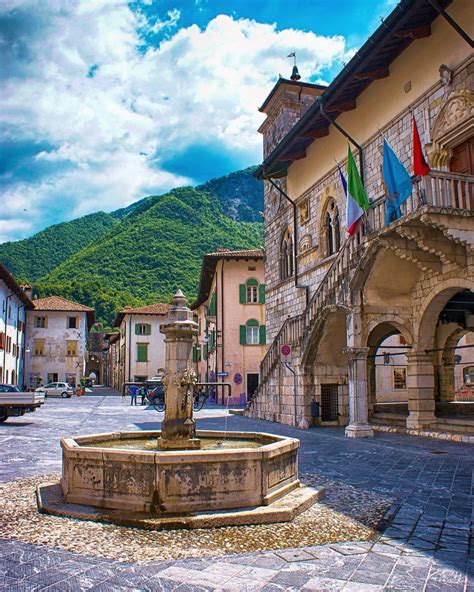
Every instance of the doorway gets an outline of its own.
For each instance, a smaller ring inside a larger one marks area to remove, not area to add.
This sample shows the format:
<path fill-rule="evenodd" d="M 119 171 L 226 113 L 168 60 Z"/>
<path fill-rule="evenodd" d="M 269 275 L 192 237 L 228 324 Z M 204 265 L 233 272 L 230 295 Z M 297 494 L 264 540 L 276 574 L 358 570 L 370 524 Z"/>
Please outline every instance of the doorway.
<path fill-rule="evenodd" d="M 259 385 L 259 374 L 257 373 L 248 373 L 246 378 L 247 382 L 247 400 L 250 401 L 255 393 Z"/>
<path fill-rule="evenodd" d="M 338 384 L 321 384 L 321 421 L 338 421 L 339 417 L 338 406 Z"/>

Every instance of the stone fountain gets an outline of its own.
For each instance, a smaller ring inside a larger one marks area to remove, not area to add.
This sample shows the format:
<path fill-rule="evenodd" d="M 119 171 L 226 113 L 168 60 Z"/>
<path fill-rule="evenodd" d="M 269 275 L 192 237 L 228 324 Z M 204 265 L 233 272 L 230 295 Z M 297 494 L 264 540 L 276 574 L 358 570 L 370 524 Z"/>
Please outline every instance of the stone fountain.
<path fill-rule="evenodd" d="M 193 345 L 198 329 L 182 292 L 178 291 L 174 297 L 168 320 L 160 326 L 166 342 L 166 371 L 164 379 L 166 409 L 161 431 L 126 431 L 62 438 L 61 443 L 63 454 L 63 469 L 60 483 L 44 484 L 37 487 L 38 509 L 44 513 L 151 528 L 190 528 L 289 521 L 324 495 L 324 490 L 301 486 L 298 479 L 297 460 L 299 440 L 265 433 L 241 432 L 224 432 L 197 430 L 193 415 L 193 392 L 196 376 L 190 360 Z"/>

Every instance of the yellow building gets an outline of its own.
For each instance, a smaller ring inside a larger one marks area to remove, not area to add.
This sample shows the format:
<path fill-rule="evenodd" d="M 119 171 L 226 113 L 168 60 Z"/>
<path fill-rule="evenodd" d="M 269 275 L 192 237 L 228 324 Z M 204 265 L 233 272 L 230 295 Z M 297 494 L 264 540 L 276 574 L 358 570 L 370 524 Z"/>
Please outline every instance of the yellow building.
<path fill-rule="evenodd" d="M 468 38 L 474 35 L 474 13 L 471 0 L 442 1 L 440 13 L 428 0 L 401 1 L 328 87 L 280 79 L 261 108 L 267 117 L 261 128 L 265 158 L 256 175 L 265 182 L 266 321 L 268 350 L 260 368 L 261 385 L 248 410 L 249 415 L 307 427 L 314 423 L 347 425 L 346 435 L 356 437 L 371 436 L 380 423 L 392 425 L 378 406 L 375 360 L 384 341 L 394 335 L 401 335 L 406 353 L 406 398 L 397 409 L 397 422 L 417 433 L 434 428 L 474 434 L 474 418 L 453 422 L 449 419 L 459 408 L 451 400 L 456 345 L 474 329 L 474 193 L 474 56 Z M 402 217 L 386 225 L 387 196 L 382 171 L 382 144 L 385 136 L 408 171 L 413 175 L 412 118 L 417 122 L 423 148 L 432 170 L 427 176 L 413 179 L 413 193 L 402 206 Z M 356 232 L 349 238 L 345 224 L 346 199 L 336 163 L 346 170 L 349 141 L 371 205 Z M 280 361 L 281 344 L 292 345 L 292 366 L 297 381 Z M 405 380 L 401 370 L 396 376 L 398 386 Z"/>

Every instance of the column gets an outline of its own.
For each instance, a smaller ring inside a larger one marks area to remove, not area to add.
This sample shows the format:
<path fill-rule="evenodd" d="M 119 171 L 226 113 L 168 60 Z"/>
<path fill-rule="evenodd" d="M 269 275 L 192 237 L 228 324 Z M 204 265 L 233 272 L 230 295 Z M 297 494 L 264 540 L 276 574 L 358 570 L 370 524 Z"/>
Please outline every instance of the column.
<path fill-rule="evenodd" d="M 434 374 L 433 355 L 422 351 L 410 351 L 405 355 L 407 356 L 408 370 L 407 384 L 408 388 L 408 403 L 409 415 L 406 424 L 408 429 L 422 429 L 428 427 L 436 421 L 435 410 L 434 385 Z"/>
<path fill-rule="evenodd" d="M 346 428 L 345 433 L 346 436 L 356 438 L 373 436 L 373 431 L 368 422 L 368 405 L 367 382 L 367 357 L 369 348 L 363 347 L 349 347 L 344 349 L 344 352 L 348 358 L 349 384 L 349 424 Z"/>
<path fill-rule="evenodd" d="M 174 450 L 194 448 L 200 448 L 200 441 L 195 436 L 195 423 L 193 419 L 193 387 L 196 381 L 196 376 L 191 361 L 193 342 L 198 333 L 198 325 L 193 320 L 193 312 L 186 306 L 187 300 L 179 289 L 174 296 L 167 320 L 160 327 L 160 331 L 165 335 L 166 353 L 166 368 L 164 380 L 165 390 L 165 416 L 161 428 L 161 436 L 158 440 L 158 448 L 168 450 Z"/>

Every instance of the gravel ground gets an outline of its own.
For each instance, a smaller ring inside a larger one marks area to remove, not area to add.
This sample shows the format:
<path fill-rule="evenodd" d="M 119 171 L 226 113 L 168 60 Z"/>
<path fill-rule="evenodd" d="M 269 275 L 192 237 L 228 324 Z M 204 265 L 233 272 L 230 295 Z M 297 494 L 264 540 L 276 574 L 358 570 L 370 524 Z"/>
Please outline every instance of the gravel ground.
<path fill-rule="evenodd" d="M 367 491 L 327 480 L 314 474 L 299 477 L 306 484 L 326 487 L 327 497 L 299 516 L 293 522 L 277 524 L 189 530 L 151 531 L 42 515 L 37 512 L 34 490 L 38 482 L 59 481 L 59 474 L 52 474 L 44 477 L 24 479 L 0 485 L 0 497 L 3 503 L 0 512 L 0 537 L 111 559 L 134 562 L 192 557 L 207 557 L 227 554 L 300 547 L 347 541 L 366 540 L 374 535 L 377 524 L 393 500 L 372 491 Z"/>

